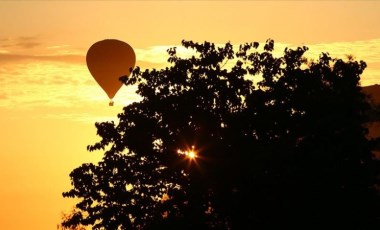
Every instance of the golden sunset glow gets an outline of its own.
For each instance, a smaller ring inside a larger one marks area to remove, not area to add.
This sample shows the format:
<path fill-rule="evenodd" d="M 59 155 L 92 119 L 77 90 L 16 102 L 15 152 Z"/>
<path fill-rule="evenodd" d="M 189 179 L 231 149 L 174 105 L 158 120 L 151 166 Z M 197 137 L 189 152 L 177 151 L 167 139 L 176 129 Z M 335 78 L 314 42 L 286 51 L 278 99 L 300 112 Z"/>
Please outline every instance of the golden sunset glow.
<path fill-rule="evenodd" d="M 196 156 L 196 152 L 195 152 L 191 150 L 191 151 L 188 152 L 187 156 L 191 159 L 195 159 L 197 155 Z"/>
<path fill-rule="evenodd" d="M 48 230 L 55 229 L 61 218 L 61 212 L 70 211 L 75 201 L 62 198 L 62 193 L 70 188 L 69 172 L 83 163 L 96 162 L 102 157 L 103 152 L 86 152 L 86 146 L 100 140 L 96 135 L 95 122 L 112 120 L 117 122 L 117 116 L 124 106 L 142 99 L 135 93 L 138 88 L 122 86 L 113 99 L 114 107 L 108 106 L 108 97 L 91 75 L 86 65 L 86 52 L 93 43 L 105 39 L 119 39 L 131 45 L 136 55 L 136 65 L 143 69 L 167 67 L 167 49 L 174 46 L 180 46 L 181 40 L 207 41 L 223 44 L 229 41 L 235 45 L 246 42 L 259 41 L 261 50 L 266 39 L 271 38 L 275 40 L 275 54 L 281 54 L 286 47 L 308 46 L 307 57 L 316 59 L 321 52 L 329 52 L 332 57 L 345 58 L 348 54 L 366 62 L 368 66 L 362 76 L 362 86 L 380 83 L 380 1 L 156 1 L 0 1 L 0 128 L 1 147 L 0 158 L 0 229 L 14 230 L 25 229 Z M 177 150 L 194 163 L 202 157 L 195 147 Z M 192 54 L 183 48 L 178 48 L 178 55 L 188 56 Z"/>
<path fill-rule="evenodd" d="M 191 148 L 184 150 L 178 149 L 177 152 L 178 154 L 183 155 L 190 160 L 196 160 L 194 159 L 198 157 L 198 154 L 196 150 L 195 151 L 195 146 L 192 146 Z"/>

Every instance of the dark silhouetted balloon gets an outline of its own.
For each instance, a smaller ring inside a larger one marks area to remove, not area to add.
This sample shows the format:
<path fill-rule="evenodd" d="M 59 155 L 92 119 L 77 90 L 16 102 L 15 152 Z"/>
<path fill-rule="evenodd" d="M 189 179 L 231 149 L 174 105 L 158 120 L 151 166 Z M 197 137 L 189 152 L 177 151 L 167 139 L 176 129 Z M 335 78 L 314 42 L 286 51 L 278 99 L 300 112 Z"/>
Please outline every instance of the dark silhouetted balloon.
<path fill-rule="evenodd" d="M 113 105 L 112 99 L 121 87 L 123 83 L 118 79 L 122 76 L 129 76 L 135 64 L 136 58 L 135 54 L 132 47 L 128 44 L 122 41 L 114 39 L 106 39 L 97 42 L 92 45 L 89 49 L 86 56 L 86 60 L 87 66 L 90 72 L 94 78 L 106 93 L 111 100 L 109 105 Z"/>

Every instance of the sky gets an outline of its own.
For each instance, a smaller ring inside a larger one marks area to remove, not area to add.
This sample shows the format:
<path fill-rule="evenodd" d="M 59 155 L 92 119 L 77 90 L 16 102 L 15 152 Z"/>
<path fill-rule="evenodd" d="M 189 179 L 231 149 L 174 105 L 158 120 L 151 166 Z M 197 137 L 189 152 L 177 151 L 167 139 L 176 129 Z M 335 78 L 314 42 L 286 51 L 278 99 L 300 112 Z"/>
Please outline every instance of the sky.
<path fill-rule="evenodd" d="M 97 141 L 95 122 L 114 120 L 124 105 L 140 99 L 135 93 L 136 88 L 123 86 L 114 99 L 115 103 L 113 107 L 108 106 L 108 98 L 92 77 L 86 66 L 85 55 L 90 46 L 100 40 L 113 38 L 124 41 L 132 46 L 136 54 L 136 65 L 145 68 L 159 68 L 165 66 L 167 57 L 166 49 L 180 44 L 182 39 L 202 42 L 207 40 L 219 44 L 230 42 L 234 44 L 257 41 L 263 44 L 267 38 L 275 39 L 275 51 L 281 54 L 285 47 L 309 46 L 308 57 L 316 59 L 321 52 L 329 52 L 333 57 L 344 58 L 348 55 L 367 62 L 368 66 L 362 77 L 362 86 L 380 83 L 380 1 L 217 1 L 62 1 L 0 1 L 0 205 L 0 228 L 9 230 L 28 229 L 48 230 L 55 229 L 61 218 L 61 213 L 69 211 L 76 202 L 62 197 L 61 193 L 70 189 L 69 173 L 81 164 L 87 162 L 95 162 L 101 158 L 102 152 L 86 152 L 86 146 Z"/>

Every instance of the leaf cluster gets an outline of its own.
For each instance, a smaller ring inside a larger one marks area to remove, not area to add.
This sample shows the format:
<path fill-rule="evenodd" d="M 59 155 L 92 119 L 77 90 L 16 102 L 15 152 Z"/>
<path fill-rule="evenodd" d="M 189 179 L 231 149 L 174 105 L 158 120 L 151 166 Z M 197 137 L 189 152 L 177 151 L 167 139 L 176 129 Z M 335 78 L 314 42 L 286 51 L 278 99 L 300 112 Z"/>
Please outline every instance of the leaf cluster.
<path fill-rule="evenodd" d="M 77 206 L 81 211 L 65 222 L 67 226 L 79 224 L 91 225 L 96 229 L 160 229 L 164 228 L 191 229 L 240 229 L 249 228 L 270 229 L 284 226 L 300 229 L 314 222 L 317 229 L 327 224 L 354 229 L 368 229 L 378 223 L 379 212 L 375 208 L 379 201 L 375 190 L 377 161 L 373 159 L 370 142 L 366 138 L 369 105 L 361 91 L 360 76 L 366 67 L 364 62 L 351 59 L 347 61 L 331 58 L 328 53 L 322 53 L 317 61 L 309 61 L 303 56 L 309 48 L 285 49 L 282 57 L 273 56 L 274 41 L 269 39 L 259 52 L 259 42 L 241 44 L 236 52 L 230 43 L 220 46 L 207 42 L 182 41 L 183 46 L 194 51 L 194 55 L 188 58 L 178 57 L 176 48 L 168 48 L 169 66 L 163 69 L 142 70 L 137 66 L 130 77 L 122 77 L 121 81 L 127 85 L 137 85 L 142 100 L 126 106 L 118 116 L 119 123 L 105 122 L 96 124 L 101 141 L 88 147 L 89 151 L 106 150 L 103 160 L 97 164 L 84 164 L 70 174 L 73 188 L 62 195 L 81 199 Z M 195 145 L 198 155 L 195 161 L 190 161 L 177 152 Z"/>

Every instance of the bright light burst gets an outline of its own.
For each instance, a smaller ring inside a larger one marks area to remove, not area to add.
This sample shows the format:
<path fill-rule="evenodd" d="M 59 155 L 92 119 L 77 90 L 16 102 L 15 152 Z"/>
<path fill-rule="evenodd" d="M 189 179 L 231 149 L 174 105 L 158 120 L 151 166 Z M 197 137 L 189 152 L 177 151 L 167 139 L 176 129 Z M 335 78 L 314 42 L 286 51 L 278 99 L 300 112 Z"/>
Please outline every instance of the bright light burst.
<path fill-rule="evenodd" d="M 192 159 L 196 158 L 196 153 L 193 151 L 189 151 L 187 155 L 190 159 Z"/>
<path fill-rule="evenodd" d="M 177 153 L 181 155 L 183 155 L 190 159 L 191 160 L 195 160 L 193 159 L 197 158 L 197 153 L 194 148 L 194 146 L 192 146 L 191 149 L 188 149 L 184 151 L 180 149 L 177 150 Z"/>

